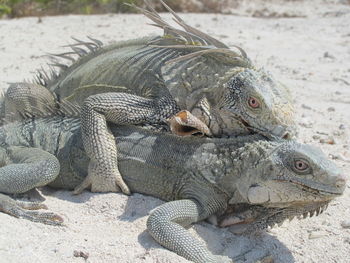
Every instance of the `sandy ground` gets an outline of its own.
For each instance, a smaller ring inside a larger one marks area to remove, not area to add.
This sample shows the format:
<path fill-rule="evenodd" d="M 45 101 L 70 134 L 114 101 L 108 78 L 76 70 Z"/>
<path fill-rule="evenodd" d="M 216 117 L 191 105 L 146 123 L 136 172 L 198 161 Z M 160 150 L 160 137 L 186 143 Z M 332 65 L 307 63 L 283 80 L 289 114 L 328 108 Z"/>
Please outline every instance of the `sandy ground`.
<path fill-rule="evenodd" d="M 296 2 L 293 7 L 290 3 L 284 7 L 286 14 L 300 13 L 298 18 L 255 18 L 230 15 L 186 14 L 182 17 L 189 23 L 209 33 L 230 45 L 236 44 L 243 47 L 256 64 L 263 65 L 289 86 L 295 98 L 301 141 L 319 146 L 343 169 L 344 173 L 349 174 L 350 150 L 349 130 L 350 124 L 350 5 L 317 4 L 313 6 Z M 162 202 L 154 198 L 136 194 L 130 197 L 119 194 L 94 194 L 87 192 L 75 197 L 68 191 L 58 191 L 44 188 L 43 192 L 49 209 L 63 216 L 65 220 L 65 227 L 48 226 L 19 219 L 0 213 L 0 262 L 131 262 L 178 263 L 187 261 L 157 244 L 147 233 L 145 224 L 148 213 Z M 238 262 L 251 262 L 269 256 L 264 262 L 350 262 L 350 229 L 341 226 L 350 220 L 350 188 L 349 183 L 344 195 L 333 202 L 325 213 L 317 217 L 288 222 L 259 236 L 237 236 L 224 229 L 218 229 L 207 223 L 198 224 L 190 230 L 206 243 L 212 252 L 227 255 L 234 258 L 243 253 Z M 79 16 L 43 17 L 41 23 L 36 17 L 10 20 L 0 20 L 0 89 L 6 89 L 7 83 L 32 78 L 34 69 L 44 65 L 46 60 L 42 55 L 46 52 L 57 53 L 64 49 L 59 47 L 73 42 L 71 36 L 83 39 L 88 35 L 108 43 L 114 40 L 124 40 L 162 31 L 145 24 L 149 21 L 140 15 L 103 15 L 99 16 Z M 87 255 L 86 261 L 82 256 Z"/>

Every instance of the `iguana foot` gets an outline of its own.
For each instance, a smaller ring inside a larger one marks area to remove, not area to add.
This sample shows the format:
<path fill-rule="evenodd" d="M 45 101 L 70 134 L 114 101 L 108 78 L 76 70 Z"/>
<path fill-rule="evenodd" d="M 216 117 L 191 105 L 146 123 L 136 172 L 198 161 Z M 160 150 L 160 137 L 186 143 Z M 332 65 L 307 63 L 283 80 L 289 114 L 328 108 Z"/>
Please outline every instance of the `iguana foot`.
<path fill-rule="evenodd" d="M 54 213 L 50 212 L 46 212 L 32 211 L 33 210 L 43 209 L 47 209 L 47 206 L 41 203 L 35 202 L 30 202 L 18 201 L 11 198 L 5 195 L 0 194 L 0 211 L 15 217 L 30 220 L 30 221 L 42 223 L 50 225 L 62 225 L 63 221 L 62 217 Z"/>
<path fill-rule="evenodd" d="M 128 187 L 122 178 L 118 170 L 107 171 L 107 169 L 103 169 L 91 161 L 89 167 L 88 175 L 81 184 L 74 189 L 74 194 L 79 194 L 85 189 L 90 187 L 91 192 L 122 192 L 125 194 L 130 195 L 130 191 Z"/>
<path fill-rule="evenodd" d="M 173 116 L 168 120 L 171 131 L 175 134 L 181 136 L 186 136 L 190 135 L 199 134 L 210 136 L 212 135 L 212 134 L 210 130 L 206 124 L 186 110 L 184 110 L 179 112 Z"/>

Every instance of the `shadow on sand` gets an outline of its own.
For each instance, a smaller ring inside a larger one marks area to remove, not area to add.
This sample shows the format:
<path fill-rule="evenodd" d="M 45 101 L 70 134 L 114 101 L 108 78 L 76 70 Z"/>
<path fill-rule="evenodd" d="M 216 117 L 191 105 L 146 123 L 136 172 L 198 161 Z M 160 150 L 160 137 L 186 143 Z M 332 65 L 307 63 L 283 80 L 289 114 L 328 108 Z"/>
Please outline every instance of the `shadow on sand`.
<path fill-rule="evenodd" d="M 228 256 L 236 262 L 244 263 L 257 262 L 263 262 L 286 263 L 294 263 L 295 259 L 287 247 L 274 236 L 266 232 L 262 232 L 251 235 L 237 235 L 230 232 L 228 228 L 219 228 L 207 222 L 201 222 L 192 226 L 189 231 L 200 240 L 205 241 L 208 248 L 213 254 L 224 255 Z M 122 214 L 117 217 L 120 221 L 126 221 L 131 223 L 142 217 L 148 216 L 151 211 L 163 203 L 161 200 L 140 194 L 133 194 L 127 200 Z M 67 190 L 59 190 L 45 187 L 40 190 L 45 195 L 52 196 L 59 199 L 69 201 L 75 203 L 82 203 L 87 201 L 95 195 L 102 195 L 99 193 L 93 193 L 86 191 L 79 195 L 67 195 Z M 138 242 L 147 250 L 154 248 L 162 248 L 150 235 L 146 229 L 138 235 Z M 261 260 L 271 258 L 270 260 Z"/>
<path fill-rule="evenodd" d="M 61 200 L 64 200 L 75 203 L 83 203 L 87 201 L 95 195 L 102 194 L 104 193 L 93 193 L 89 191 L 84 191 L 80 194 L 76 195 L 72 193 L 74 192 L 72 191 L 61 189 L 57 189 L 49 187 L 44 187 L 40 189 L 41 193 L 46 196 L 51 196 L 57 198 Z M 66 193 L 68 192 L 69 194 Z"/>
<path fill-rule="evenodd" d="M 231 258 L 236 262 L 256 262 L 261 259 L 271 257 L 273 261 L 267 261 L 265 262 L 286 263 L 294 263 L 295 260 L 292 254 L 287 247 L 274 236 L 266 232 L 262 232 L 250 235 L 236 235 L 230 232 L 228 228 L 219 228 L 207 222 L 202 222 L 192 226 L 189 230 L 191 233 L 198 237 L 199 240 L 204 240 L 209 250 L 215 254 L 225 255 Z M 148 215 L 155 208 L 163 203 L 161 200 L 139 194 L 134 194 L 128 198 L 123 214 L 118 217 L 119 220 L 133 222 L 140 218 Z M 154 248 L 162 248 L 149 234 L 146 230 L 139 234 L 138 239 L 139 243 L 147 250 Z"/>

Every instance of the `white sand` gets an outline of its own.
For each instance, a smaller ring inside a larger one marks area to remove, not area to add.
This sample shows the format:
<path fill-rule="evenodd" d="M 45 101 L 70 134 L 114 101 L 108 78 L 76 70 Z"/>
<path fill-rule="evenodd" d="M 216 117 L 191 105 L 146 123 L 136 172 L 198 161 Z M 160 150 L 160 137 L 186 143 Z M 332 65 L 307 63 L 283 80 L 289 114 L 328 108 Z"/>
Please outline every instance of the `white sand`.
<path fill-rule="evenodd" d="M 256 64 L 263 65 L 290 88 L 294 96 L 298 111 L 297 119 L 300 126 L 300 140 L 320 147 L 327 153 L 337 158 L 336 163 L 343 168 L 344 173 L 349 174 L 350 150 L 349 132 L 350 122 L 350 5 L 323 4 L 319 1 L 313 5 L 292 1 L 283 6 L 283 14 L 298 14 L 301 18 L 257 18 L 209 14 L 186 14 L 182 17 L 190 24 L 194 25 L 231 45 L 237 44 L 243 47 Z M 147 233 L 145 223 L 149 211 L 162 203 L 157 199 L 136 194 L 130 197 L 119 194 L 94 194 L 87 192 L 73 197 L 70 192 L 44 189 L 45 203 L 50 210 L 64 216 L 66 227 L 54 227 L 19 219 L 0 213 L 0 262 L 84 262 L 83 258 L 74 256 L 74 250 L 90 254 L 86 262 L 168 262 L 178 263 L 187 261 L 157 244 Z M 271 255 L 275 262 L 350 262 L 350 230 L 342 227 L 341 222 L 350 219 L 350 188 L 349 183 L 344 195 L 333 202 L 325 213 L 319 216 L 299 221 L 285 222 L 282 227 L 277 227 L 259 237 L 248 237 L 236 236 L 223 229 L 218 229 L 207 223 L 198 224 L 190 230 L 201 239 L 206 241 L 211 252 L 233 257 L 248 252 L 242 259 L 250 262 Z M 63 50 L 60 46 L 72 43 L 71 36 L 83 39 L 88 35 L 108 43 L 114 40 L 124 40 L 162 31 L 147 25 L 148 21 L 140 15 L 104 15 L 100 16 L 70 16 L 44 17 L 41 24 L 36 17 L 10 20 L 0 20 L 0 88 L 5 89 L 8 83 L 32 78 L 34 70 L 45 64 L 46 59 L 41 57 L 46 52 L 57 53 Z M 245 6 L 234 13 L 255 13 Z M 335 140 L 335 144 L 319 143 L 322 139 L 327 141 L 329 137 Z M 264 11 L 264 4 L 257 9 L 260 13 Z"/>

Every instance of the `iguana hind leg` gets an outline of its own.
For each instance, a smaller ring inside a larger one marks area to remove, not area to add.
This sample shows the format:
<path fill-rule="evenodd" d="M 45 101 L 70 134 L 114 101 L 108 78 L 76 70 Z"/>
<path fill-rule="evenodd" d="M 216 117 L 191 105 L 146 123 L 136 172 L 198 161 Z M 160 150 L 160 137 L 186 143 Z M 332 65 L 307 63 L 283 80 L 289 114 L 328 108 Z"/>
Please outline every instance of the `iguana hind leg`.
<path fill-rule="evenodd" d="M 211 214 L 207 209 L 194 200 L 185 199 L 183 200 L 179 200 L 166 203 L 155 209 L 149 217 L 147 221 L 147 229 L 154 239 L 163 246 L 171 250 L 189 260 L 198 263 L 232 263 L 232 260 L 224 256 L 213 255 L 208 249 L 188 232 L 184 227 L 204 219 Z"/>
<path fill-rule="evenodd" d="M 12 194 L 23 193 L 34 188 L 46 185 L 52 181 L 58 176 L 60 169 L 60 164 L 56 157 L 51 154 L 40 149 L 16 146 L 12 146 L 13 147 L 0 148 L 0 162 L 2 167 L 0 169 L 0 192 L 8 194 Z M 24 218 L 35 222 L 39 222 L 47 224 L 58 225 L 62 223 L 62 218 L 54 213 L 46 212 L 30 211 L 47 207 L 44 204 L 19 201 L 14 200 L 7 196 L 0 193 L 0 211 L 16 217 Z"/>
<path fill-rule="evenodd" d="M 121 189 L 123 193 L 129 194 L 130 190 L 123 180 L 118 170 L 117 157 L 117 149 L 114 136 L 110 132 L 107 125 L 107 121 L 117 124 L 131 124 L 154 123 L 160 123 L 170 116 L 179 111 L 174 100 L 168 98 L 154 99 L 150 99 L 126 93 L 104 93 L 90 96 L 86 99 L 83 105 L 81 113 L 82 135 L 85 149 L 90 159 L 88 175 L 81 185 L 75 189 L 75 193 L 79 193 L 86 188 L 91 186 L 91 191 L 106 192 L 110 191 L 115 192 Z"/>

